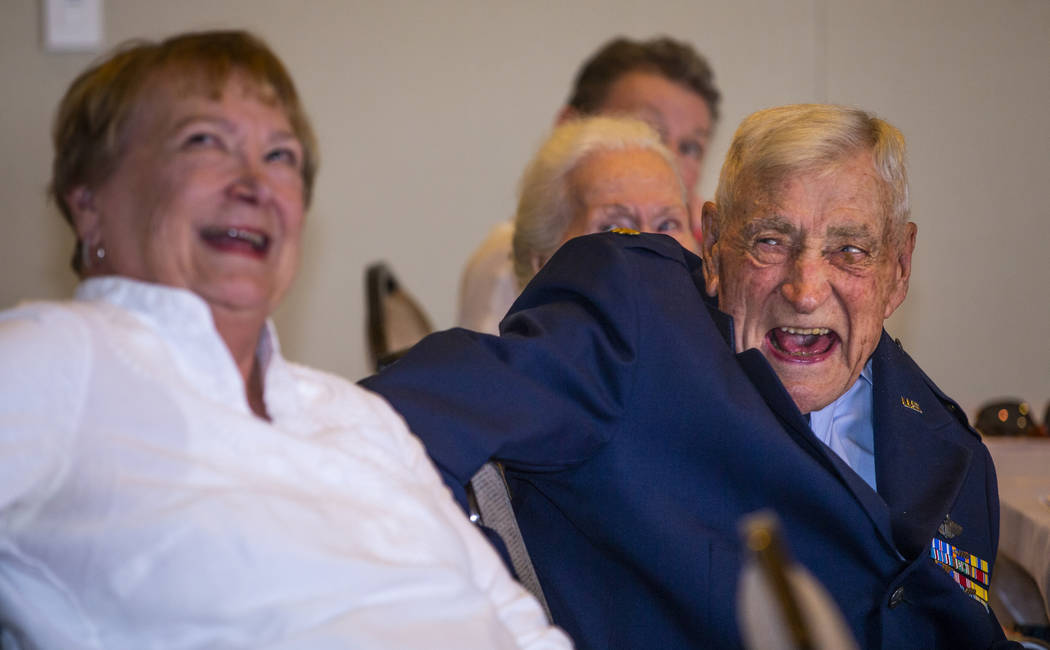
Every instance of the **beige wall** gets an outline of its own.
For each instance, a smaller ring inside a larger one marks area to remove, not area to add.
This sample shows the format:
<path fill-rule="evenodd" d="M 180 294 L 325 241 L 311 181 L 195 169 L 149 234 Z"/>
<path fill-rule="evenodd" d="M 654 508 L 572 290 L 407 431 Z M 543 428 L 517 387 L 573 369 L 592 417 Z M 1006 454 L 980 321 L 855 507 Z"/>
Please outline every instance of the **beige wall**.
<path fill-rule="evenodd" d="M 899 125 L 910 141 L 914 217 L 920 227 L 912 294 L 888 327 L 933 377 L 971 412 L 984 399 L 1001 395 L 1023 396 L 1041 408 L 1050 397 L 1050 212 L 1044 199 L 1050 170 L 1050 4 L 1044 0 L 952 0 L 869 2 L 865 0 L 734 0 L 649 3 L 621 0 L 547 2 L 268 0 L 104 0 L 106 44 L 193 28 L 247 27 L 268 39 L 295 75 L 322 142 L 322 166 L 298 282 L 277 317 L 288 356 L 356 379 L 366 372 L 363 324 L 362 271 L 369 261 L 387 259 L 441 327 L 452 325 L 459 266 L 492 224 L 510 215 L 517 176 L 563 100 L 576 64 L 607 37 L 620 33 L 641 37 L 663 32 L 692 41 L 711 58 L 725 96 L 724 115 L 701 186 L 709 197 L 731 132 L 743 116 L 765 106 L 798 101 L 832 101 L 863 106 Z M 73 240 L 44 195 L 50 161 L 48 125 L 61 91 L 94 55 L 44 53 L 39 46 L 39 0 L 4 0 L 0 5 L 0 150 L 4 151 L 0 190 L 7 221 L 0 242 L 0 308 L 25 298 L 66 297 L 74 284 L 66 262 Z"/>

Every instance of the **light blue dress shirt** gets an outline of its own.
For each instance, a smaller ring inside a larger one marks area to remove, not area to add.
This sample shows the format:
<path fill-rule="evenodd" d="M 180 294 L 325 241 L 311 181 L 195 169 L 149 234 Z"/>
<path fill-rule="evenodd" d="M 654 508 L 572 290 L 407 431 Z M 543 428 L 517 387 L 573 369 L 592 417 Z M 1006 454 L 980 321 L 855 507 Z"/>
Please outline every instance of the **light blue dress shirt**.
<path fill-rule="evenodd" d="M 855 384 L 832 403 L 822 409 L 810 413 L 810 426 L 817 437 L 829 447 L 876 491 L 873 432 L 873 395 L 871 373 L 871 361 L 868 360 Z"/>

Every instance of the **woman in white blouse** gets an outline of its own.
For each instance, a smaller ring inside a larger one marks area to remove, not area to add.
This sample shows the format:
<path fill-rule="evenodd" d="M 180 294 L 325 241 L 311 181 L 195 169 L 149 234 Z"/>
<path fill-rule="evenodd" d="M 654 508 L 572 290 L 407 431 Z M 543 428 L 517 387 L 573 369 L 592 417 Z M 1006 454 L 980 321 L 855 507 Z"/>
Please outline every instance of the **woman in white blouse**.
<path fill-rule="evenodd" d="M 418 443 L 384 401 L 341 379 L 285 361 L 269 318 L 294 276 L 317 159 L 315 139 L 286 69 L 264 43 L 245 32 L 208 32 L 128 45 L 83 73 L 66 92 L 56 117 L 53 197 L 78 237 L 73 266 L 83 279 L 72 302 L 28 303 L 0 314 L 0 582 L 0 646 L 54 648 L 438 648 L 568 647 L 564 634 L 548 625 L 537 603 L 512 581 L 493 552 L 457 510 Z"/>

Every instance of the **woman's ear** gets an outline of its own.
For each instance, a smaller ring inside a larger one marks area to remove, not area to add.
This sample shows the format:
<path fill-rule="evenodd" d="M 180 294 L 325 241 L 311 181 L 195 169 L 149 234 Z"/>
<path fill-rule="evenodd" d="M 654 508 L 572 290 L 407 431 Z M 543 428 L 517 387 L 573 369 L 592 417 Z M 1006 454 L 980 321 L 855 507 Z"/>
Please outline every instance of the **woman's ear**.
<path fill-rule="evenodd" d="M 73 220 L 73 225 L 79 240 L 86 245 L 95 244 L 101 240 L 101 221 L 100 214 L 95 204 L 95 194 L 87 185 L 78 185 L 67 192 L 64 197 L 65 201 Z"/>
<path fill-rule="evenodd" d="M 83 278 L 103 273 L 106 265 L 104 244 L 102 234 L 102 225 L 101 212 L 97 209 L 95 193 L 85 184 L 73 188 L 64 195 L 65 202 L 72 219 L 77 238 L 76 259 L 73 264 L 74 270 Z"/>
<path fill-rule="evenodd" d="M 531 257 L 532 274 L 535 275 L 540 270 L 547 260 L 546 257 L 539 254 L 533 254 Z"/>
<path fill-rule="evenodd" d="M 717 296 L 719 281 L 718 246 L 720 233 L 718 224 L 719 220 L 717 206 L 712 202 L 705 202 L 702 209 L 702 259 L 705 282 L 705 288 L 709 296 L 713 297 Z"/>

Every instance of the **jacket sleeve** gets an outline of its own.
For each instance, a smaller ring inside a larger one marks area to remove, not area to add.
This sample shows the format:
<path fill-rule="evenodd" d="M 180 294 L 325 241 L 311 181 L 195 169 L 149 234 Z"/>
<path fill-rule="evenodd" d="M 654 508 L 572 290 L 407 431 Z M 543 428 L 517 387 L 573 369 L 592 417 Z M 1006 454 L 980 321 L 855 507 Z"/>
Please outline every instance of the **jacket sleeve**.
<path fill-rule="evenodd" d="M 419 437 L 453 489 L 468 482 L 481 465 L 493 457 L 518 470 L 551 472 L 583 462 L 615 435 L 620 415 L 629 406 L 639 331 L 637 264 L 641 258 L 667 257 L 680 250 L 669 238 L 604 234 L 577 238 L 564 245 L 525 289 L 502 324 L 500 338 L 456 328 L 429 336 L 387 370 L 362 382 L 365 387 L 381 394 L 403 415 L 412 431 Z"/>

